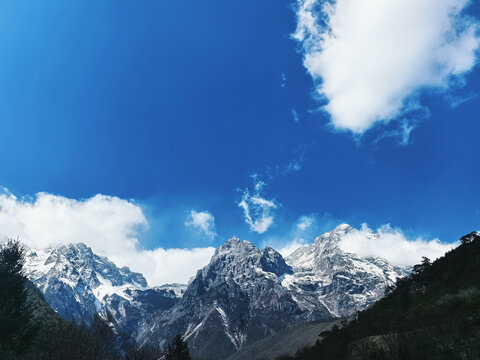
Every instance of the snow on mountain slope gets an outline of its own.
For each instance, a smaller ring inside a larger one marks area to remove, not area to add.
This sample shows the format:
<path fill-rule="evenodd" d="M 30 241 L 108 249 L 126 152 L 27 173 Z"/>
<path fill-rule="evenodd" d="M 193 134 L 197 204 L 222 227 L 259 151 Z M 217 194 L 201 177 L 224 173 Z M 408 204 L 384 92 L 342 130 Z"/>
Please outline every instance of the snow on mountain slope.
<path fill-rule="evenodd" d="M 163 344 L 177 333 L 181 333 L 188 342 L 192 353 L 199 358 L 223 359 L 247 345 L 268 335 L 274 334 L 306 320 L 305 315 L 317 319 L 330 319 L 331 315 L 323 305 L 308 314 L 300 308 L 288 289 L 280 284 L 285 275 L 293 273 L 292 268 L 286 264 L 281 255 L 272 248 L 259 249 L 249 242 L 234 237 L 218 248 L 207 266 L 197 272 L 196 276 L 190 283 L 183 297 L 171 310 L 155 319 L 152 332 L 147 336 L 146 341 L 154 342 L 159 341 Z"/>
<path fill-rule="evenodd" d="M 147 282 L 141 274 L 130 271 L 127 267 L 119 268 L 106 258 L 97 255 L 88 247 L 81 243 L 47 249 L 43 251 L 33 250 L 27 250 L 25 269 L 27 277 L 38 287 L 46 300 L 63 318 L 80 322 L 90 323 L 95 315 L 99 315 L 110 323 L 117 331 L 135 335 L 138 331 L 137 327 L 149 313 L 168 309 L 179 300 L 173 288 L 148 288 Z"/>
<path fill-rule="evenodd" d="M 81 243 L 38 251 L 30 250 L 27 255 L 26 274 L 37 286 L 54 309 L 64 318 L 88 322 L 97 314 L 110 323 L 117 332 L 128 334 L 141 343 L 149 342 L 163 345 L 179 333 L 183 334 L 195 356 L 211 359 L 223 359 L 255 341 L 308 321 L 326 320 L 349 315 L 368 306 L 383 295 L 386 286 L 392 284 L 397 278 L 408 274 L 408 269 L 393 266 L 381 258 L 363 258 L 340 249 L 339 243 L 353 228 L 343 223 L 333 230 L 316 238 L 312 244 L 298 249 L 285 259 L 273 248 L 258 249 L 251 243 L 234 237 L 218 248 L 207 266 L 199 270 L 188 285 L 172 284 L 149 288 L 144 277 L 125 268 L 119 268 L 106 258 L 94 254 L 91 249 Z"/>
<path fill-rule="evenodd" d="M 313 244 L 298 249 L 286 258 L 286 262 L 293 268 L 293 274 L 285 276 L 282 285 L 291 291 L 292 295 L 303 310 L 314 311 L 319 306 L 325 306 L 333 316 L 339 317 L 348 316 L 358 310 L 363 309 L 383 296 L 385 287 L 394 283 L 397 277 L 402 277 L 408 275 L 408 269 L 391 265 L 383 259 L 377 258 L 362 258 L 356 255 L 342 251 L 339 246 L 340 239 L 354 229 L 346 224 L 341 224 L 332 231 L 324 234 L 316 238 Z"/>
<path fill-rule="evenodd" d="M 169 291 L 173 291 L 173 293 L 177 296 L 175 297 L 181 298 L 185 292 L 187 288 L 187 285 L 185 284 L 173 283 L 169 284 L 165 284 L 160 286 L 155 287 L 156 289 Z"/>

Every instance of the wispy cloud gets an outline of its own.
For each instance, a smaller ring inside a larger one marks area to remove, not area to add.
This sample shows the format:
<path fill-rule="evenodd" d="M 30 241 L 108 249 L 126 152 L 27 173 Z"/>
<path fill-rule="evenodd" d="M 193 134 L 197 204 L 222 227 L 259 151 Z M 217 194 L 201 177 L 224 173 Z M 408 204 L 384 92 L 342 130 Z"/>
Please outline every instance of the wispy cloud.
<path fill-rule="evenodd" d="M 313 225 L 315 221 L 315 217 L 312 215 L 306 216 L 308 215 L 303 215 L 297 220 L 296 227 L 298 230 L 303 232 L 304 231 L 311 227 Z"/>
<path fill-rule="evenodd" d="M 297 0 L 297 28 L 293 37 L 301 43 L 304 51 L 304 64 L 315 83 L 317 94 L 325 101 L 324 110 L 330 114 L 332 123 L 338 129 L 347 129 L 359 135 L 378 123 L 404 117 L 416 108 L 411 103 L 416 103 L 425 90 L 434 89 L 438 92 L 447 93 L 464 84 L 463 76 L 471 70 L 476 63 L 480 41 L 478 20 L 466 15 L 464 11 L 470 0 L 384 0 L 380 1 L 364 0 Z M 407 142 L 411 129 L 404 130 L 403 143 Z"/>
<path fill-rule="evenodd" d="M 143 273 L 151 285 L 158 285 L 169 282 L 187 282 L 190 277 L 194 275 L 197 269 L 207 264 L 215 249 L 211 247 L 184 249 L 168 249 L 162 248 L 144 249 L 138 237 L 148 229 L 148 222 L 141 207 L 133 201 L 100 194 L 87 199 L 78 200 L 41 192 L 32 197 L 18 198 L 5 190 L 0 195 L 0 241 L 16 236 L 33 249 L 44 249 L 50 246 L 81 242 L 91 247 L 99 255 L 106 256 L 120 266 L 128 266 L 133 270 Z"/>
<path fill-rule="evenodd" d="M 281 75 L 281 82 L 280 86 L 283 88 L 285 88 L 287 84 L 287 78 L 285 74 L 283 72 Z"/>
<path fill-rule="evenodd" d="M 253 180 L 253 190 L 243 189 L 240 201 L 237 201 L 238 206 L 242 209 L 245 221 L 250 228 L 250 230 L 261 234 L 267 231 L 273 224 L 276 210 L 283 205 L 274 199 L 268 200 L 263 195 L 263 188 L 267 185 L 260 174 L 255 173 L 249 177 Z M 312 144 L 306 144 L 297 147 L 294 151 L 296 156 L 287 163 L 279 165 L 266 167 L 265 172 L 265 176 L 271 180 L 279 176 L 284 176 L 290 173 L 299 172 L 302 168 L 306 159 L 306 152 Z"/>
<path fill-rule="evenodd" d="M 306 156 L 307 150 L 313 145 L 309 144 L 305 144 L 299 146 L 294 150 L 295 156 L 290 160 L 286 163 L 273 166 L 266 167 L 266 172 L 267 176 L 271 179 L 275 178 L 280 175 L 281 176 L 300 171 L 303 167 L 306 160 Z"/>
<path fill-rule="evenodd" d="M 275 211 L 282 205 L 274 199 L 266 199 L 263 195 L 263 189 L 266 184 L 261 180 L 257 174 L 251 176 L 254 182 L 253 191 L 250 191 L 248 188 L 244 190 L 238 205 L 243 211 L 245 223 L 249 226 L 250 230 L 262 234 L 264 233 L 273 225 L 275 216 Z"/>
<path fill-rule="evenodd" d="M 294 109 L 293 108 L 291 112 L 293 117 L 294 122 L 298 123 L 296 124 L 300 123 L 300 118 L 296 110 Z"/>
<path fill-rule="evenodd" d="M 301 170 L 305 161 L 305 151 L 302 151 L 300 155 L 299 155 L 293 159 L 286 165 L 284 165 L 281 169 L 281 171 L 283 175 L 294 172 L 297 172 Z"/>
<path fill-rule="evenodd" d="M 389 138 L 393 138 L 397 139 L 398 146 L 407 146 L 410 142 L 410 137 L 412 132 L 417 126 L 415 122 L 405 118 L 398 122 L 398 126 L 391 130 L 386 130 L 377 136 L 373 143 L 377 143 L 384 139 Z"/>
<path fill-rule="evenodd" d="M 212 240 L 217 236 L 215 226 L 215 218 L 210 212 L 206 211 L 199 211 L 191 210 L 189 214 L 185 223 L 186 226 L 194 228 L 198 230 L 206 237 L 211 240 Z"/>
<path fill-rule="evenodd" d="M 290 229 L 279 234 L 273 234 L 265 238 L 262 245 L 265 246 L 270 246 L 278 250 L 283 256 L 287 256 L 294 252 L 298 248 L 309 244 L 319 235 L 329 230 L 334 227 L 340 222 L 338 219 L 334 219 L 330 214 L 326 213 L 322 215 L 313 213 L 311 214 L 299 216 L 296 221 L 291 224 Z"/>
<path fill-rule="evenodd" d="M 455 108 L 478 97 L 479 93 L 468 93 L 470 94 L 462 95 L 456 95 L 448 94 L 446 95 L 446 99 L 451 108 Z"/>

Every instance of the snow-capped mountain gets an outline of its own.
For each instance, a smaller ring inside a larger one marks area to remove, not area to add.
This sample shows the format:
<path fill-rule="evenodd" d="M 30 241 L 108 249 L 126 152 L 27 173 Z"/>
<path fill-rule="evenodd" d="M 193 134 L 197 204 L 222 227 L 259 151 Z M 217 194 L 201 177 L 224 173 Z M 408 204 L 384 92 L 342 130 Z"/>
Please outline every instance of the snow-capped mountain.
<path fill-rule="evenodd" d="M 94 254 L 91 249 L 81 243 L 38 251 L 30 250 L 27 255 L 26 274 L 37 286 L 54 309 L 64 318 L 88 322 L 97 314 L 107 321 L 118 333 L 126 333 L 140 343 L 165 344 L 180 332 L 187 341 L 193 354 L 201 358 L 221 359 L 268 335 L 274 334 L 306 321 L 325 320 L 349 315 L 368 306 L 383 295 L 386 286 L 394 283 L 397 277 L 408 275 L 408 269 L 393 266 L 381 258 L 365 258 L 343 251 L 339 245 L 342 239 L 354 229 L 343 223 L 331 231 L 316 238 L 312 244 L 298 249 L 285 259 L 273 248 L 258 249 L 251 243 L 234 237 L 218 248 L 207 266 L 199 270 L 188 285 L 171 284 L 150 288 L 142 275 L 117 266 L 106 258 Z"/>
<path fill-rule="evenodd" d="M 181 298 L 185 292 L 187 288 L 187 285 L 185 284 L 176 283 L 172 283 L 170 284 L 166 284 L 159 286 L 158 286 L 155 288 L 161 290 L 172 291 L 177 297 Z"/>
<path fill-rule="evenodd" d="M 188 286 L 183 297 L 172 309 L 155 319 L 151 333 L 147 334 L 147 341 L 154 342 L 159 340 L 164 342 L 180 332 L 188 342 L 191 350 L 199 358 L 222 359 L 250 343 L 304 321 L 304 313 L 288 289 L 281 285 L 283 277 L 293 273 L 291 266 L 287 265 L 281 255 L 272 248 L 258 249 L 251 243 L 234 237 L 218 248 L 207 266 L 200 270 Z M 319 306 L 315 312 L 316 319 L 328 319 L 332 317 L 324 306 Z"/>
<path fill-rule="evenodd" d="M 313 313 L 318 306 L 325 306 L 333 316 L 338 317 L 348 316 L 358 310 L 362 310 L 383 296 L 386 286 L 391 285 L 395 282 L 397 277 L 402 277 L 408 275 L 408 269 L 390 265 L 386 260 L 379 258 L 362 258 L 354 254 L 342 251 L 339 244 L 343 237 L 355 229 L 346 224 L 341 224 L 332 231 L 324 234 L 316 238 L 313 244 L 298 249 L 286 258 L 286 262 L 294 269 L 293 274 L 286 275 L 281 284 L 291 291 L 292 295 L 302 309 Z"/>
<path fill-rule="evenodd" d="M 152 325 L 152 332 L 146 335 L 146 341 L 166 341 L 177 333 L 183 334 L 194 354 L 202 358 L 221 359 L 266 336 L 286 329 L 301 322 L 330 319 L 334 317 L 348 316 L 378 300 L 384 293 L 386 286 L 394 283 L 397 277 L 402 277 L 408 273 L 406 269 L 392 266 L 387 261 L 377 258 L 364 258 L 342 251 L 339 246 L 340 240 L 354 228 L 343 224 L 317 238 L 312 245 L 299 248 L 285 260 L 273 248 L 258 249 L 252 244 L 234 237 L 218 248 L 208 265 L 200 270 L 188 286 L 182 299 L 166 314 L 160 314 Z"/>
<path fill-rule="evenodd" d="M 119 268 L 105 257 L 98 256 L 88 247 L 81 243 L 50 248 L 43 251 L 31 250 L 27 252 L 25 268 L 27 277 L 37 286 L 46 300 L 63 318 L 80 322 L 90 323 L 95 315 L 99 315 L 110 323 L 117 332 L 127 334 L 135 338 L 140 324 L 154 312 L 165 310 L 173 306 L 178 300 L 177 293 L 183 288 L 179 285 L 162 288 L 149 288 L 143 275 L 133 272 L 127 267 Z"/>

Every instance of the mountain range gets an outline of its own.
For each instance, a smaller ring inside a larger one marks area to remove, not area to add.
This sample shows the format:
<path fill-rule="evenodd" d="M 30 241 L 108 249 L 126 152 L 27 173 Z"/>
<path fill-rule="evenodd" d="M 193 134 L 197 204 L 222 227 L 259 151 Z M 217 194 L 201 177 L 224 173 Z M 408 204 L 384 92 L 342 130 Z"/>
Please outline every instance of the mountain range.
<path fill-rule="evenodd" d="M 25 269 L 27 276 L 39 289 L 48 303 L 64 318 L 89 323 L 98 314 L 118 334 L 126 334 L 137 343 L 163 346 L 178 333 L 182 334 L 195 357 L 213 359 L 223 359 L 261 339 L 309 321 L 324 321 L 347 316 L 365 308 L 383 296 L 386 287 L 393 284 L 397 277 L 408 275 L 409 269 L 395 266 L 380 258 L 364 258 L 344 251 L 338 246 L 341 239 L 354 229 L 345 223 L 315 239 L 311 245 L 300 248 L 286 258 L 272 248 L 259 249 L 249 242 L 233 237 L 217 248 L 209 263 L 197 272 L 187 285 L 173 284 L 150 288 L 145 278 L 126 267 L 120 268 L 105 257 L 98 256 L 88 247 L 82 243 L 59 246 L 43 250 L 28 250 Z"/>

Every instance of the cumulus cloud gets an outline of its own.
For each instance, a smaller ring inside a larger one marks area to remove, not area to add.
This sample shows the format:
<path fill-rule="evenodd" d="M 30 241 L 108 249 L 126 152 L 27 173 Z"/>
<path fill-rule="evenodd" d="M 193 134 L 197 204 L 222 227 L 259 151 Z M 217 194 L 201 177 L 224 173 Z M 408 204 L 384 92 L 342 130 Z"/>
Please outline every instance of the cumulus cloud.
<path fill-rule="evenodd" d="M 402 116 L 418 107 L 417 102 L 423 90 L 432 89 L 445 94 L 465 81 L 462 76 L 474 67 L 480 43 L 479 21 L 466 15 L 464 11 L 468 4 L 467 0 L 297 0 L 297 28 L 293 37 L 301 43 L 304 51 L 304 65 L 316 84 L 316 92 L 326 102 L 324 109 L 330 114 L 333 125 L 339 129 L 345 129 L 361 134 L 378 122 L 385 122 Z"/>
<path fill-rule="evenodd" d="M 28 246 L 35 249 L 43 249 L 56 245 L 83 242 L 99 255 L 106 256 L 120 266 L 128 266 L 133 270 L 143 273 L 151 285 L 158 285 L 169 282 L 185 282 L 194 275 L 197 269 L 207 264 L 214 251 L 213 247 L 186 249 L 166 249 L 160 248 L 149 250 L 142 248 L 138 235 L 148 229 L 148 222 L 140 206 L 131 201 L 112 196 L 98 195 L 82 200 L 78 200 L 41 192 L 30 198 L 17 198 L 6 190 L 0 194 L 0 241 L 12 237 L 17 237 Z"/>
<path fill-rule="evenodd" d="M 195 275 L 197 270 L 208 264 L 215 251 L 215 247 L 199 247 L 190 249 L 176 248 L 172 248 L 166 249 L 162 248 L 158 248 L 151 250 L 138 250 L 131 255 L 132 260 L 130 260 L 127 253 L 114 258 L 118 263 L 127 265 L 145 275 L 150 285 L 161 285 L 167 283 L 186 283 Z"/>
<path fill-rule="evenodd" d="M 214 217 L 210 212 L 206 211 L 199 211 L 191 210 L 185 225 L 191 227 L 198 229 L 204 236 L 212 240 L 217 236 L 215 228 L 215 221 Z"/>
<path fill-rule="evenodd" d="M 257 175 L 253 175 L 252 177 L 254 181 L 254 189 L 252 195 L 248 189 L 244 190 L 238 205 L 243 211 L 244 219 L 250 230 L 262 234 L 266 232 L 274 222 L 275 210 L 281 205 L 273 199 L 269 200 L 264 198 L 262 194 L 263 187 L 265 186 L 265 182 L 260 180 Z"/>
<path fill-rule="evenodd" d="M 432 260 L 434 260 L 443 255 L 458 244 L 444 244 L 437 239 L 429 240 L 422 239 L 421 237 L 414 239 L 408 239 L 400 229 L 390 227 L 390 225 L 384 225 L 377 229 L 376 233 L 371 230 L 365 223 L 359 230 L 355 229 L 347 234 L 340 242 L 339 245 L 342 250 L 356 254 L 362 257 L 381 257 L 393 264 L 401 266 L 418 264 L 421 260 L 422 256 L 426 256 Z"/>

